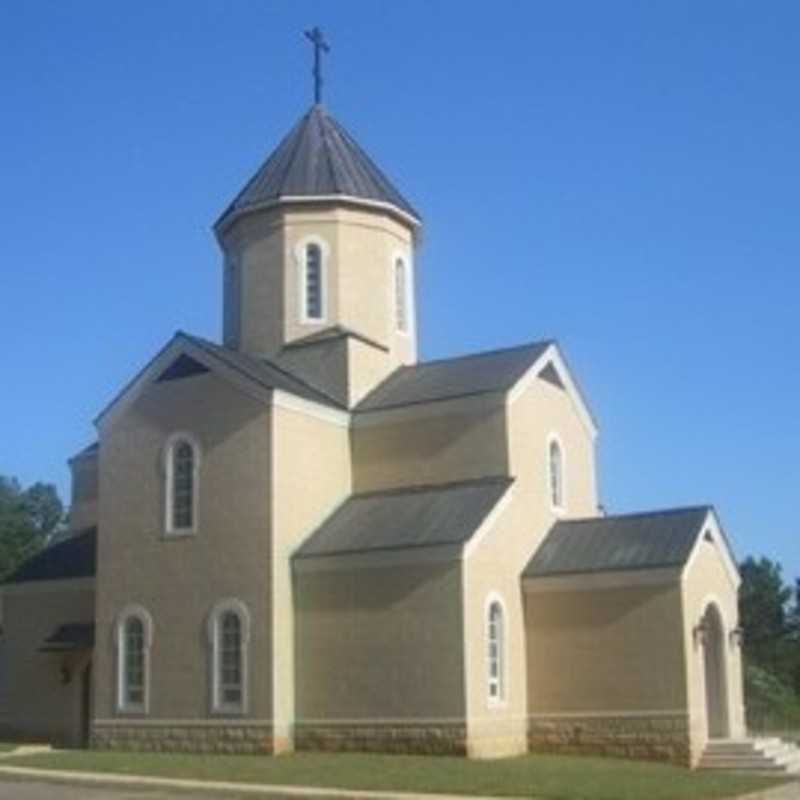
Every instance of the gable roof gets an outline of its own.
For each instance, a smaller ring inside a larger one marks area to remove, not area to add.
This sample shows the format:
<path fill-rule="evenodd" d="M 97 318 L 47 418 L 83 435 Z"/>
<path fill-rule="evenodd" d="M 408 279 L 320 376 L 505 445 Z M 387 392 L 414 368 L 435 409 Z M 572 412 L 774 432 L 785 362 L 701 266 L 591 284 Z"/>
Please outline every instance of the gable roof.
<path fill-rule="evenodd" d="M 447 545 L 461 545 L 470 539 L 512 484 L 513 478 L 494 477 L 480 480 L 443 485 L 403 488 L 353 495 L 342 503 L 304 542 L 294 555 L 295 559 Z"/>
<path fill-rule="evenodd" d="M 206 359 L 209 365 L 215 362 L 256 385 L 259 389 L 280 390 L 304 399 L 339 410 L 346 410 L 345 405 L 326 392 L 314 386 L 267 359 L 253 357 L 178 330 L 175 335 L 164 346 L 116 395 L 95 418 L 95 424 L 99 423 L 127 396 L 138 386 L 144 385 L 146 381 L 156 382 L 166 369 L 186 351 L 193 357 Z M 174 355 L 171 361 L 165 361 L 172 351 Z"/>
<path fill-rule="evenodd" d="M 523 572 L 523 576 L 529 578 L 608 571 L 633 570 L 680 567 L 686 563 L 709 515 L 713 510 L 709 505 L 634 514 L 559 521 L 553 526 Z"/>
<path fill-rule="evenodd" d="M 320 105 L 314 105 L 295 125 L 223 213 L 215 225 L 218 229 L 240 213 L 256 207 L 279 202 L 283 199 L 344 197 L 360 199 L 392 207 L 416 223 L 420 220 L 420 216 L 348 132 Z"/>
<path fill-rule="evenodd" d="M 356 411 L 372 411 L 473 395 L 507 390 L 514 386 L 553 343 L 547 340 L 509 348 L 426 362 L 398 368 L 362 400 L 356 407 Z"/>
<path fill-rule="evenodd" d="M 343 404 L 327 393 L 303 380 L 267 359 L 254 357 L 183 332 L 177 334 L 197 346 L 207 353 L 220 360 L 229 366 L 267 388 L 283 390 L 302 398 L 340 409 L 344 408 Z"/>
<path fill-rule="evenodd" d="M 15 584 L 24 582 L 92 577 L 96 574 L 96 544 L 97 532 L 96 528 L 89 528 L 57 542 L 47 547 L 23 563 L 4 583 Z"/>

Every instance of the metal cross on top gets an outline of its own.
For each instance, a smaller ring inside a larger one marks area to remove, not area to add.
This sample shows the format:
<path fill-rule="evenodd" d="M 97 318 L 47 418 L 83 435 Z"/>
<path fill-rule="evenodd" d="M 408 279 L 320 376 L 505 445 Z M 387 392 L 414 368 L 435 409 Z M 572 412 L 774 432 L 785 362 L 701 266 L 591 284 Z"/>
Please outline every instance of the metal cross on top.
<path fill-rule="evenodd" d="M 325 40 L 324 35 L 319 27 L 315 27 L 309 31 L 305 31 L 305 36 L 314 45 L 314 66 L 313 70 L 314 82 L 314 96 L 316 105 L 321 103 L 323 80 L 321 70 L 321 52 L 329 52 L 330 48 Z"/>

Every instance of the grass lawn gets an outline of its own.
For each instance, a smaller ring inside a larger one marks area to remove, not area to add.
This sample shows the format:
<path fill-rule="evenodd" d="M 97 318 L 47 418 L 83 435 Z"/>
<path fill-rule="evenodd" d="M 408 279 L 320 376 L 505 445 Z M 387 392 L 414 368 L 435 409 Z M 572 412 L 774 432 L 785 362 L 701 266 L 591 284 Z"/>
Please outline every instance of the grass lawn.
<path fill-rule="evenodd" d="M 72 751 L 2 759 L 2 765 L 256 783 L 417 792 L 532 797 L 554 800 L 691 800 L 730 797 L 776 785 L 783 780 L 770 777 L 694 772 L 670 766 L 612 759 L 538 755 L 490 761 L 472 761 L 460 758 L 355 754 L 299 754 L 275 757 L 243 756 L 219 756 Z"/>
<path fill-rule="evenodd" d="M 10 751 L 15 749 L 18 745 L 14 743 L 8 743 L 0 742 L 0 753 L 6 752 L 10 752 Z"/>

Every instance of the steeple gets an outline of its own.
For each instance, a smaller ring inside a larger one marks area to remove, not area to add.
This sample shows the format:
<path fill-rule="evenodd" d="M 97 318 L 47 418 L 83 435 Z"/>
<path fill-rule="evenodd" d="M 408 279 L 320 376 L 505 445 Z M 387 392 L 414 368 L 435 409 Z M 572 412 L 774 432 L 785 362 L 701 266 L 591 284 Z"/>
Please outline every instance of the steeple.
<path fill-rule="evenodd" d="M 421 224 L 421 216 L 352 137 L 322 106 L 316 102 L 286 135 L 213 226 L 224 253 L 224 313 L 223 338 L 226 346 L 271 359 L 350 406 L 400 365 L 415 363 L 417 350 L 414 280 L 414 250 Z"/>
<path fill-rule="evenodd" d="M 293 127 L 219 218 L 215 226 L 218 232 L 225 229 L 236 219 L 250 211 L 280 204 L 327 200 L 385 210 L 414 227 L 421 225 L 421 217 L 355 140 L 321 105 L 315 104 Z"/>

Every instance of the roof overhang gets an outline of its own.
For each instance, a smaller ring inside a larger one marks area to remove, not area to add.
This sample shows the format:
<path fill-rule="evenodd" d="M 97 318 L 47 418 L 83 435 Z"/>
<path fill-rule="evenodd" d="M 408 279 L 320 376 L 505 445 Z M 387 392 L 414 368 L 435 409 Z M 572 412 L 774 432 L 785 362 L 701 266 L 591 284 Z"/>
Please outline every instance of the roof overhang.
<path fill-rule="evenodd" d="M 219 242 L 237 221 L 252 214 L 282 208 L 297 206 L 306 207 L 340 205 L 385 213 L 411 228 L 417 240 L 423 224 L 421 220 L 393 204 L 383 201 L 343 194 L 330 194 L 328 195 L 287 195 L 234 209 L 224 212 L 212 228 Z"/>
<path fill-rule="evenodd" d="M 66 653 L 94 648 L 95 638 L 95 623 L 78 622 L 80 623 L 69 623 L 58 626 L 45 640 L 43 645 L 39 648 L 39 652 L 58 653 Z"/>
<path fill-rule="evenodd" d="M 659 568 L 645 568 L 622 570 L 612 570 L 531 577 L 522 575 L 522 586 L 525 591 L 532 593 L 588 591 L 617 588 L 671 584 L 680 584 L 682 572 L 680 567 L 671 566 Z"/>

